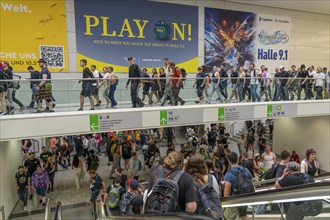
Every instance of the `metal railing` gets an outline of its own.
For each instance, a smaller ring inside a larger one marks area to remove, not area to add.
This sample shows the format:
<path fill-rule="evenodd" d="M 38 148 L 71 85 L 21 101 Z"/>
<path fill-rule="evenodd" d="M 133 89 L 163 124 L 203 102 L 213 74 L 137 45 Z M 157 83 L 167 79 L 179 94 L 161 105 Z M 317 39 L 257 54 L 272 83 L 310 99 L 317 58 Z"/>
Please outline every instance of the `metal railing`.
<path fill-rule="evenodd" d="M 48 198 L 46 203 L 45 214 L 45 220 L 51 220 L 51 210 L 50 203 L 50 199 Z"/>
<path fill-rule="evenodd" d="M 2 216 L 2 220 L 5 220 L 5 210 L 3 204 L 0 208 L 1 216 Z"/>
<path fill-rule="evenodd" d="M 62 220 L 62 203 L 61 202 L 57 202 L 57 206 L 56 207 L 54 220 Z"/>

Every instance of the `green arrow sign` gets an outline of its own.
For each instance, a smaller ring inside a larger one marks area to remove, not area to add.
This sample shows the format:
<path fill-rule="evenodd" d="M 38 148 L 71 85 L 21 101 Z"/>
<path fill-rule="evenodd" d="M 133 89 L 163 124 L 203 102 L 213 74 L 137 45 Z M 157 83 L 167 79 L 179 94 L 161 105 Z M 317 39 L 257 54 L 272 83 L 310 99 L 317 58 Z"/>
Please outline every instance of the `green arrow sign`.
<path fill-rule="evenodd" d="M 273 114 L 273 105 L 267 105 L 267 117 L 271 117 Z"/>
<path fill-rule="evenodd" d="M 168 123 L 168 112 L 166 111 L 160 111 L 160 125 L 167 125 Z"/>
<path fill-rule="evenodd" d="M 99 125 L 99 120 L 98 115 L 90 115 L 90 131 L 96 131 L 100 130 Z"/>
<path fill-rule="evenodd" d="M 224 107 L 220 107 L 219 109 L 218 107 L 218 121 L 223 121 L 225 117 L 225 111 Z"/>

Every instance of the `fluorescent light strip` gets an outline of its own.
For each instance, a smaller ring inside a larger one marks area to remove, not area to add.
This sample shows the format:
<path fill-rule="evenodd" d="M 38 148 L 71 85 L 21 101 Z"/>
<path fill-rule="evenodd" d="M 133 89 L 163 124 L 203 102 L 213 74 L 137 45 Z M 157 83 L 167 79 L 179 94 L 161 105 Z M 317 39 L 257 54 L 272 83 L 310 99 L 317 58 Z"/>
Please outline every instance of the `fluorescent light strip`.
<path fill-rule="evenodd" d="M 302 201 L 319 200 L 329 200 L 330 198 L 329 196 L 319 196 L 315 197 L 302 198 L 288 199 L 279 200 L 267 201 L 255 202 L 245 203 L 231 204 L 225 205 L 223 205 L 221 206 L 225 208 L 232 207 L 251 206 L 255 205 L 259 205 L 273 203 L 284 203 L 293 202 Z"/>

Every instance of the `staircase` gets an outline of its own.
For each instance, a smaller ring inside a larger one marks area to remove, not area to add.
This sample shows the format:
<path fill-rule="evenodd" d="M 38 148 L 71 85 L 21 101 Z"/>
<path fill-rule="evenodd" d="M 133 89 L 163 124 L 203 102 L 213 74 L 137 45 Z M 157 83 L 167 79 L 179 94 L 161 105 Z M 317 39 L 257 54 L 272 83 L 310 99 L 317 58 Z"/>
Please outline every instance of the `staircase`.
<path fill-rule="evenodd" d="M 241 134 L 244 134 L 246 138 L 248 131 L 246 127 L 244 125 L 244 128 L 234 134 L 231 134 L 230 140 L 237 143 L 240 139 Z M 273 144 L 273 142 L 270 137 L 269 132 L 269 127 L 267 126 L 265 126 L 266 130 L 266 134 L 265 132 L 264 137 L 266 140 L 266 145 L 272 148 Z M 255 132 L 255 138 L 257 142 L 258 138 L 258 137 L 256 133 Z M 254 147 L 256 149 L 258 149 L 258 145 L 256 143 Z M 256 128 L 255 129 L 256 131 Z"/>

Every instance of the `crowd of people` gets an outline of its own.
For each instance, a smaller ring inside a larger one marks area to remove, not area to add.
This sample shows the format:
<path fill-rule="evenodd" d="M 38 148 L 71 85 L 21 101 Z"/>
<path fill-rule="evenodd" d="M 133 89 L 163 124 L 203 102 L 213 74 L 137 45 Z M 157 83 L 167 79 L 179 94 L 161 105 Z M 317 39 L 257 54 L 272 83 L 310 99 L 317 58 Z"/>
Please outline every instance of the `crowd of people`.
<path fill-rule="evenodd" d="M 303 63 L 298 69 L 294 64 L 289 71 L 282 66 L 275 69 L 275 74 L 263 65 L 258 69 L 252 62 L 248 68 L 233 66 L 223 62 L 219 67 L 214 66 L 209 73 L 207 66 L 200 66 L 197 70 L 196 78 L 192 84 L 197 98 L 195 103 L 204 104 L 231 102 L 259 102 L 263 99 L 265 101 L 285 101 L 292 100 L 329 99 L 330 71 L 325 67 L 317 67 L 316 72 L 313 65 L 307 68 Z M 140 68 L 133 57 L 128 57 L 128 79 L 125 85 L 126 89 L 130 88 L 130 95 L 133 108 L 142 107 L 147 104 L 151 105 L 155 103 L 160 106 L 169 105 L 184 105 L 186 101 L 180 96 L 180 91 L 185 88 L 187 76 L 185 69 L 179 67 L 167 58 L 164 58 L 164 67 L 153 68 L 150 76 L 146 68 Z M 2 108 L 1 115 L 13 114 L 16 109 L 14 103 L 18 105 L 21 112 L 26 108 L 35 109 L 34 113 L 53 112 L 56 105 L 52 90 L 51 74 L 47 67 L 46 61 L 41 58 L 38 62 L 41 69 L 40 73 L 31 66 L 26 69 L 30 72 L 30 87 L 32 94 L 30 105 L 26 106 L 16 98 L 16 91 L 20 89 L 19 81 L 8 81 L 20 76 L 13 74 L 13 69 L 7 61 L 0 61 L 0 95 Z M 84 99 L 88 96 L 90 103 L 90 110 L 95 110 L 95 107 L 100 107 L 102 102 L 98 92 L 103 88 L 102 98 L 104 98 L 105 108 L 116 108 L 118 104 L 115 93 L 119 84 L 119 79 L 112 66 L 103 67 L 102 71 L 98 71 L 96 65 L 87 66 L 87 59 L 81 59 L 80 64 L 83 70 L 82 78 L 79 82 L 82 86 L 79 111 L 84 110 Z M 139 95 L 140 88 L 142 88 L 142 100 Z M 215 91 L 217 95 L 216 99 L 212 98 Z M 43 110 L 42 104 L 44 100 L 45 106 Z M 229 95 L 227 87 L 231 88 Z"/>
<path fill-rule="evenodd" d="M 26 212 L 28 198 L 32 200 L 35 191 L 39 197 L 39 202 L 45 206 L 46 194 L 54 191 L 54 182 L 55 174 L 61 167 L 65 170 L 70 168 L 78 191 L 86 174 L 90 176 L 91 203 L 98 200 L 102 201 L 105 206 L 109 206 L 110 215 L 119 215 L 150 214 L 173 212 L 184 212 L 205 215 L 218 219 L 223 216 L 227 219 L 235 219 L 237 216 L 247 220 L 247 207 L 221 209 L 221 198 L 239 194 L 254 192 L 253 182 L 263 179 L 279 178 L 275 184 L 275 188 L 304 184 L 303 180 L 304 174 L 314 177 L 320 173 L 320 165 L 317 159 L 315 150 L 311 149 L 306 151 L 306 157 L 302 161 L 295 152 L 290 153 L 286 151 L 281 152 L 279 162 L 269 146 L 259 139 L 264 131 L 262 122 L 256 122 L 256 127 L 251 126 L 248 137 L 241 136 L 241 140 L 237 142 L 237 152 L 230 147 L 229 135 L 224 124 L 212 124 L 209 129 L 202 126 L 193 126 L 184 128 L 184 142 L 180 146 L 175 139 L 182 134 L 176 128 L 165 128 L 131 131 L 110 132 L 106 134 L 83 135 L 57 138 L 53 137 L 48 140 L 48 147 L 43 146 L 38 159 L 32 151 L 31 140 L 22 140 L 22 147 L 23 162 L 15 176 L 17 183 L 18 195 L 23 204 Z M 103 150 L 108 161 L 109 168 L 107 177 L 98 175 Z M 139 183 L 141 174 L 148 171 L 149 184 L 144 190 Z M 240 173 L 244 175 L 249 187 L 242 189 L 239 184 L 238 177 Z M 257 206 L 256 214 L 265 213 L 266 206 Z M 104 178 L 109 178 L 112 183 L 107 185 Z M 291 214 L 295 212 L 288 207 L 286 212 Z M 165 153 L 161 150 L 163 146 L 167 147 Z M 203 203 L 202 197 L 207 199 L 208 203 Z M 260 152 L 260 146 L 264 147 L 264 152 Z M 296 181 L 290 180 L 296 177 Z"/>

